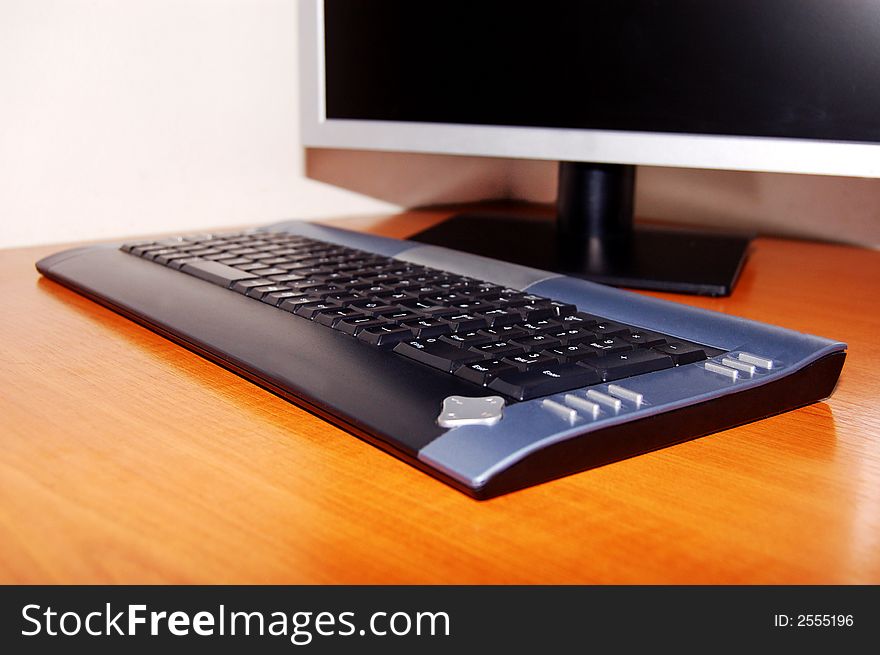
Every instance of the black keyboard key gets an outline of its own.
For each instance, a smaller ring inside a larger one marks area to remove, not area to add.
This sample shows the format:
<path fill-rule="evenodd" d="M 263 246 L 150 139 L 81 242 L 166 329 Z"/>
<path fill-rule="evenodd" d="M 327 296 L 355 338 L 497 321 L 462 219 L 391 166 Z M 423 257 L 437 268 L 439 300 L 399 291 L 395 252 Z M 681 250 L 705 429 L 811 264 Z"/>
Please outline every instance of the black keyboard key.
<path fill-rule="evenodd" d="M 667 344 L 653 347 L 654 350 L 669 356 L 677 366 L 704 360 L 708 357 L 702 347 L 693 344 L 674 341 Z"/>
<path fill-rule="evenodd" d="M 568 345 L 562 345 L 548 349 L 543 352 L 556 358 L 560 363 L 573 362 L 579 361 L 584 359 L 598 357 L 598 355 L 596 351 L 583 345 L 570 344 Z"/>
<path fill-rule="evenodd" d="M 464 313 L 445 316 L 442 320 L 446 321 L 451 327 L 453 332 L 464 331 L 474 331 L 486 327 L 486 323 L 484 319 L 476 317 L 475 315 Z"/>
<path fill-rule="evenodd" d="M 258 277 L 257 275 L 230 267 L 220 263 L 205 260 L 187 262 L 180 270 L 184 272 L 217 285 L 227 287 L 234 282 Z"/>
<path fill-rule="evenodd" d="M 489 289 L 478 286 L 475 291 L 468 294 L 469 297 L 474 300 L 483 300 L 492 302 L 499 298 L 501 294 L 501 288 Z"/>
<path fill-rule="evenodd" d="M 387 324 L 363 329 L 358 333 L 357 338 L 373 346 L 386 347 L 391 347 L 405 340 L 411 339 L 412 335 L 411 331 L 405 328 L 399 327 L 392 324 Z"/>
<path fill-rule="evenodd" d="M 391 313 L 397 311 L 399 308 L 395 305 L 387 305 L 380 301 L 365 299 L 359 299 L 347 303 L 347 306 L 358 310 L 366 314 L 372 315 L 374 316 L 385 313 Z"/>
<path fill-rule="evenodd" d="M 260 300 L 265 303 L 277 306 L 282 302 L 288 299 L 301 297 L 305 294 L 290 290 L 275 292 L 264 295 Z"/>
<path fill-rule="evenodd" d="M 424 300 L 411 299 L 396 303 L 401 307 L 420 314 L 427 315 L 431 313 L 435 310 L 441 310 L 447 312 L 451 311 L 447 307 L 428 301 Z"/>
<path fill-rule="evenodd" d="M 264 265 L 258 262 L 252 262 L 254 263 L 237 265 L 234 267 L 242 271 L 247 271 L 249 272 L 254 270 L 258 270 L 265 269 Z"/>
<path fill-rule="evenodd" d="M 120 249 L 127 252 L 140 256 L 140 251 L 147 247 L 156 245 L 154 241 L 141 241 L 137 242 L 127 243 L 122 245 Z M 139 249 L 137 253 L 133 252 L 135 249 Z"/>
<path fill-rule="evenodd" d="M 627 332 L 619 335 L 622 339 L 631 343 L 637 347 L 653 347 L 665 344 L 668 340 L 664 335 L 646 330 L 635 328 Z"/>
<path fill-rule="evenodd" d="M 496 309 L 492 309 L 476 313 L 477 315 L 485 320 L 490 327 L 499 327 L 512 325 L 521 322 L 522 318 L 521 314 L 511 309 L 500 308 Z"/>
<path fill-rule="evenodd" d="M 517 355 L 509 355 L 504 357 L 503 361 L 516 367 L 521 370 L 532 370 L 558 364 L 558 360 L 551 355 L 540 352 L 530 352 Z"/>
<path fill-rule="evenodd" d="M 133 255 L 140 257 L 149 258 L 149 253 L 162 249 L 162 247 L 154 244 L 148 244 L 146 245 L 138 246 L 134 246 L 129 252 Z"/>
<path fill-rule="evenodd" d="M 493 341 L 492 337 L 486 335 L 476 331 L 460 332 L 448 335 L 441 336 L 440 340 L 461 348 L 465 348 L 487 344 Z"/>
<path fill-rule="evenodd" d="M 344 305 L 360 298 L 360 297 L 352 293 L 345 291 L 340 292 L 334 292 L 325 294 L 321 294 L 324 298 L 326 300 L 332 301 Z"/>
<path fill-rule="evenodd" d="M 594 317 L 597 318 L 596 324 L 588 328 L 602 338 L 621 335 L 628 334 L 634 329 L 630 326 L 601 318 L 599 317 Z"/>
<path fill-rule="evenodd" d="M 639 349 L 631 351 L 608 355 L 593 359 L 585 359 L 578 363 L 579 366 L 586 366 L 596 369 L 605 381 L 610 381 L 642 374 L 673 367 L 674 363 L 671 357 L 665 354 L 648 349 Z"/>
<path fill-rule="evenodd" d="M 413 312 L 398 308 L 394 311 L 386 312 L 379 315 L 379 317 L 399 325 L 403 323 L 415 321 L 419 320 L 423 317 Z"/>
<path fill-rule="evenodd" d="M 464 365 L 455 370 L 455 375 L 473 383 L 483 386 L 488 384 L 497 377 L 501 375 L 518 372 L 517 368 L 498 359 L 486 360 Z"/>
<path fill-rule="evenodd" d="M 464 300 L 464 297 L 453 293 L 447 293 L 444 289 L 440 289 L 439 292 L 420 296 L 420 298 L 428 302 L 432 302 L 433 304 L 447 306 L 449 303 L 460 300 Z"/>
<path fill-rule="evenodd" d="M 554 361 L 551 365 L 527 371 L 520 371 L 504 373 L 488 384 L 488 388 L 519 400 L 524 400 L 558 393 L 602 382 L 599 374 L 595 371 L 576 364 L 558 364 Z"/>
<path fill-rule="evenodd" d="M 229 266 L 238 267 L 242 265 L 253 263 L 251 259 L 240 257 L 233 257 L 232 259 L 224 260 L 223 263 Z"/>
<path fill-rule="evenodd" d="M 529 304 L 529 300 L 526 299 L 526 294 L 515 290 L 507 289 L 502 291 L 497 299 L 493 301 L 501 308 L 508 308 L 512 309 Z"/>
<path fill-rule="evenodd" d="M 491 336 L 496 340 L 503 340 L 508 341 L 516 338 L 520 336 L 527 336 L 528 332 L 517 326 L 503 326 L 501 327 L 494 327 L 480 330 L 481 333 Z"/>
<path fill-rule="evenodd" d="M 466 299 L 463 301 L 455 302 L 451 303 L 451 307 L 461 312 L 474 313 L 490 311 L 498 308 L 496 305 L 488 301 Z"/>
<path fill-rule="evenodd" d="M 575 313 L 564 316 L 561 319 L 565 328 L 579 328 L 589 330 L 598 323 L 597 317 L 581 312 L 575 312 Z"/>
<path fill-rule="evenodd" d="M 316 303 L 324 301 L 320 296 L 315 296 L 308 294 L 302 294 L 302 293 L 297 296 L 286 299 L 281 302 L 279 306 L 282 310 L 293 312 L 300 306 L 309 303 Z"/>
<path fill-rule="evenodd" d="M 152 259 L 156 263 L 167 267 L 173 261 L 178 261 L 183 258 L 195 261 L 195 259 L 187 254 L 188 253 L 175 249 L 172 252 L 156 256 Z"/>
<path fill-rule="evenodd" d="M 556 317 L 560 318 L 577 313 L 577 306 L 570 304 L 551 300 L 550 305 L 554 308 Z"/>
<path fill-rule="evenodd" d="M 266 286 L 258 286 L 252 287 L 247 290 L 246 295 L 257 299 L 261 299 L 268 294 L 287 291 L 293 291 L 287 287 L 280 285 L 273 285 L 271 284 Z"/>
<path fill-rule="evenodd" d="M 221 262 L 229 266 L 229 262 L 238 259 L 238 256 L 231 253 L 225 252 L 215 255 L 207 256 L 203 256 L 204 259 L 215 261 L 223 261 Z"/>
<path fill-rule="evenodd" d="M 333 328 L 354 336 L 357 336 L 362 330 L 388 324 L 385 321 L 368 316 L 360 315 L 361 316 L 347 318 L 336 322 L 333 326 Z"/>
<path fill-rule="evenodd" d="M 442 335 L 452 333 L 452 328 L 448 323 L 436 318 L 423 318 L 415 321 L 404 323 L 401 325 L 411 330 L 413 335 L 418 338 L 437 337 Z"/>
<path fill-rule="evenodd" d="M 569 328 L 550 333 L 552 337 L 567 345 L 574 345 L 587 342 L 595 341 L 597 338 L 597 334 L 581 328 Z"/>
<path fill-rule="evenodd" d="M 313 319 L 320 313 L 326 310 L 330 310 L 340 307 L 337 304 L 321 300 L 316 302 L 311 302 L 300 304 L 294 311 L 295 314 L 304 318 Z"/>
<path fill-rule="evenodd" d="M 619 337 L 610 336 L 608 337 L 601 337 L 591 341 L 581 342 L 586 346 L 595 350 L 601 356 L 633 350 L 634 346 Z"/>
<path fill-rule="evenodd" d="M 313 316 L 313 320 L 323 325 L 330 327 L 334 326 L 337 321 L 348 318 L 355 317 L 361 317 L 365 315 L 355 309 L 343 307 L 333 307 L 333 308 L 320 311 Z"/>
<path fill-rule="evenodd" d="M 246 279 L 235 282 L 231 287 L 232 290 L 246 295 L 251 288 L 262 286 L 268 286 L 272 284 L 272 281 L 257 277 L 258 278 Z"/>
<path fill-rule="evenodd" d="M 482 355 L 472 350 L 459 348 L 443 341 L 431 339 L 432 340 L 413 340 L 399 343 L 393 348 L 395 352 L 415 360 L 446 372 L 452 372 L 461 366 L 484 359 Z"/>
<path fill-rule="evenodd" d="M 296 288 L 303 292 L 311 293 L 319 295 L 323 295 L 341 293 L 347 293 L 347 291 L 341 286 L 334 284 L 318 284 L 314 285 L 305 285 L 307 286 L 297 285 Z"/>
<path fill-rule="evenodd" d="M 152 259 L 152 260 L 162 264 L 171 256 L 171 258 L 180 257 L 187 253 L 174 248 L 159 248 L 161 249 L 148 251 L 144 253 L 143 257 L 147 259 Z"/>
<path fill-rule="evenodd" d="M 194 250 L 190 250 L 189 253 L 192 255 L 200 257 L 207 257 L 213 255 L 219 254 L 223 251 L 213 247 L 207 247 L 205 248 L 199 248 Z M 133 254 L 138 250 L 136 249 L 132 251 Z"/>
<path fill-rule="evenodd" d="M 542 334 L 562 330 L 563 326 L 561 322 L 550 319 L 542 319 L 538 320 L 520 323 L 519 326 L 530 334 Z"/>
<path fill-rule="evenodd" d="M 524 348 L 510 342 L 504 341 L 495 341 L 497 342 L 487 343 L 482 345 L 472 346 L 472 349 L 490 358 L 498 358 L 517 355 L 521 354 L 525 352 Z"/>
<path fill-rule="evenodd" d="M 386 304 L 395 305 L 402 301 L 406 300 L 411 298 L 404 292 L 399 290 L 392 289 L 376 293 L 375 293 L 370 296 L 372 299 L 379 300 Z"/>
<path fill-rule="evenodd" d="M 261 258 L 260 260 L 264 265 L 269 266 L 273 266 L 283 264 L 288 262 L 287 258 L 282 256 L 274 256 L 266 258 Z"/>
<path fill-rule="evenodd" d="M 252 259 L 254 255 L 256 255 L 258 251 L 253 248 L 234 248 L 227 251 L 228 252 L 235 255 L 239 257 L 246 256 Z"/>
<path fill-rule="evenodd" d="M 535 321 L 548 318 L 552 318 L 556 315 L 555 310 L 549 302 L 534 302 L 526 304 L 517 308 L 522 316 L 524 321 Z"/>
<path fill-rule="evenodd" d="M 416 299 L 421 299 L 441 294 L 443 290 L 438 287 L 431 285 L 421 285 L 419 286 L 411 286 L 406 288 L 405 293 L 409 298 Z"/>
<path fill-rule="evenodd" d="M 184 258 L 172 259 L 169 260 L 166 265 L 171 268 L 175 269 L 179 269 L 183 267 L 186 263 L 194 262 L 200 259 L 196 257 L 182 257 Z"/>
<path fill-rule="evenodd" d="M 267 267 L 263 266 L 262 268 L 252 269 L 248 269 L 255 274 L 265 277 L 272 275 L 281 275 L 287 272 L 285 269 L 273 267 Z"/>
<path fill-rule="evenodd" d="M 559 341 L 548 335 L 538 334 L 515 338 L 511 343 L 523 347 L 526 351 L 533 352 L 543 350 L 561 345 Z"/>
<path fill-rule="evenodd" d="M 444 318 L 461 313 L 460 311 L 452 308 L 439 306 L 436 306 L 425 310 L 421 313 L 426 317 L 431 318 Z"/>

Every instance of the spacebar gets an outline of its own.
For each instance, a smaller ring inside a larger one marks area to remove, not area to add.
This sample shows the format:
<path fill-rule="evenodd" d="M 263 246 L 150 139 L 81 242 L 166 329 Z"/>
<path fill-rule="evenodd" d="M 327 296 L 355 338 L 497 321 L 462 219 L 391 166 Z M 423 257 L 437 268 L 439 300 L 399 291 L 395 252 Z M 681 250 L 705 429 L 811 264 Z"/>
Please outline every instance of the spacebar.
<path fill-rule="evenodd" d="M 188 261 L 180 270 L 184 272 L 221 286 L 228 287 L 232 282 L 240 280 L 254 278 L 259 276 L 213 261 L 207 260 L 198 260 L 194 261 Z"/>

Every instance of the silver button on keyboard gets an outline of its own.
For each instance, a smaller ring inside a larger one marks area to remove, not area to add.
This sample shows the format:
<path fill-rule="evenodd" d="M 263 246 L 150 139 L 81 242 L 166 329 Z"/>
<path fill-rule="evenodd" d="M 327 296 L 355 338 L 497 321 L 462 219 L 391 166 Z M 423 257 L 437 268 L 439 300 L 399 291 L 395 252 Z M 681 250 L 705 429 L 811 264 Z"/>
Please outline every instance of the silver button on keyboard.
<path fill-rule="evenodd" d="M 769 358 L 745 352 L 742 352 L 737 355 L 737 359 L 741 361 L 770 371 L 773 367 L 773 360 Z"/>
<path fill-rule="evenodd" d="M 756 366 L 730 357 L 724 357 L 721 362 L 725 366 L 747 373 L 750 377 L 754 375 L 756 371 Z"/>
<path fill-rule="evenodd" d="M 714 362 L 706 362 L 703 367 L 709 371 L 726 377 L 735 382 L 739 376 L 739 371 Z"/>
<path fill-rule="evenodd" d="M 565 403 L 576 409 L 581 413 L 594 419 L 598 417 L 600 410 L 600 405 L 596 403 L 592 402 L 574 394 L 570 393 L 565 395 L 564 400 Z"/>
<path fill-rule="evenodd" d="M 622 404 L 620 399 L 592 389 L 586 392 L 586 396 L 591 400 L 604 406 L 610 409 L 616 413 L 620 411 Z"/>
<path fill-rule="evenodd" d="M 442 427 L 451 428 L 468 425 L 479 425 L 490 426 L 496 424 L 502 419 L 505 400 L 499 396 L 492 396 L 477 398 L 458 396 L 449 396 L 444 399 L 440 414 L 437 419 L 437 423 Z"/>
<path fill-rule="evenodd" d="M 608 384 L 608 391 L 611 395 L 634 404 L 638 407 L 643 401 L 643 394 L 633 391 L 619 385 L 613 384 Z"/>
<path fill-rule="evenodd" d="M 546 399 L 541 402 L 541 407 L 549 411 L 570 424 L 574 424 L 578 418 L 578 414 L 576 410 L 558 402 L 548 399 Z"/>

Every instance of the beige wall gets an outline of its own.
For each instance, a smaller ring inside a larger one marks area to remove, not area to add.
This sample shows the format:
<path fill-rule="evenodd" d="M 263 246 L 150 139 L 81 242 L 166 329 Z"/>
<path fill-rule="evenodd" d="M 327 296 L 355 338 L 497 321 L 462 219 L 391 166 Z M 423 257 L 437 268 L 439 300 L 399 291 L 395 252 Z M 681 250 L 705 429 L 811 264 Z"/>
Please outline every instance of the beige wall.
<path fill-rule="evenodd" d="M 752 229 L 760 233 L 839 241 L 880 248 L 880 179 L 870 179 L 647 167 L 639 167 L 637 175 L 636 215 L 690 224 Z M 554 199 L 556 167 L 546 162 L 513 162 L 511 172 L 512 197 L 548 202 Z"/>
<path fill-rule="evenodd" d="M 296 5 L 289 0 L 0 0 L 0 247 L 272 221 L 277 219 L 388 210 L 392 205 L 305 178 L 298 129 L 297 92 Z"/>
<path fill-rule="evenodd" d="M 636 213 L 640 216 L 688 224 L 754 230 L 760 233 L 846 242 L 880 249 L 880 180 L 855 178 L 641 167 L 638 171 Z M 550 162 L 354 151 L 312 149 L 307 151 L 306 171 L 313 178 L 402 206 L 437 204 L 452 198 L 463 200 L 506 198 L 549 203 L 555 199 L 557 164 Z"/>
<path fill-rule="evenodd" d="M 283 218 L 328 216 L 393 210 L 398 207 L 494 198 L 552 201 L 556 167 L 551 163 L 388 153 L 304 150 L 299 139 L 297 100 L 296 6 L 287 0 L 0 0 L 0 247 L 266 222 Z M 647 168 L 639 171 L 637 209 L 641 215 L 704 224 L 753 227 L 763 231 L 880 245 L 880 180 L 870 180 Z"/>

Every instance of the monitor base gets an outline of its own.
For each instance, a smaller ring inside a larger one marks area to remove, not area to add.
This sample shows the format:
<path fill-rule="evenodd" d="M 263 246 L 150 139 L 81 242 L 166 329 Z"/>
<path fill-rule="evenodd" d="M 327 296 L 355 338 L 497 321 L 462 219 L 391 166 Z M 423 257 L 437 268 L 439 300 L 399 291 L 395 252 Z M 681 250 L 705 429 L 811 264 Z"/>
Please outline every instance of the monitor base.
<path fill-rule="evenodd" d="M 729 296 L 745 261 L 751 236 L 739 234 L 723 234 L 675 229 L 639 228 L 624 237 L 586 240 L 558 239 L 556 222 L 538 217 L 473 214 L 460 214 L 410 237 L 413 241 L 445 247 L 615 286 L 671 292 L 713 296 Z"/>

